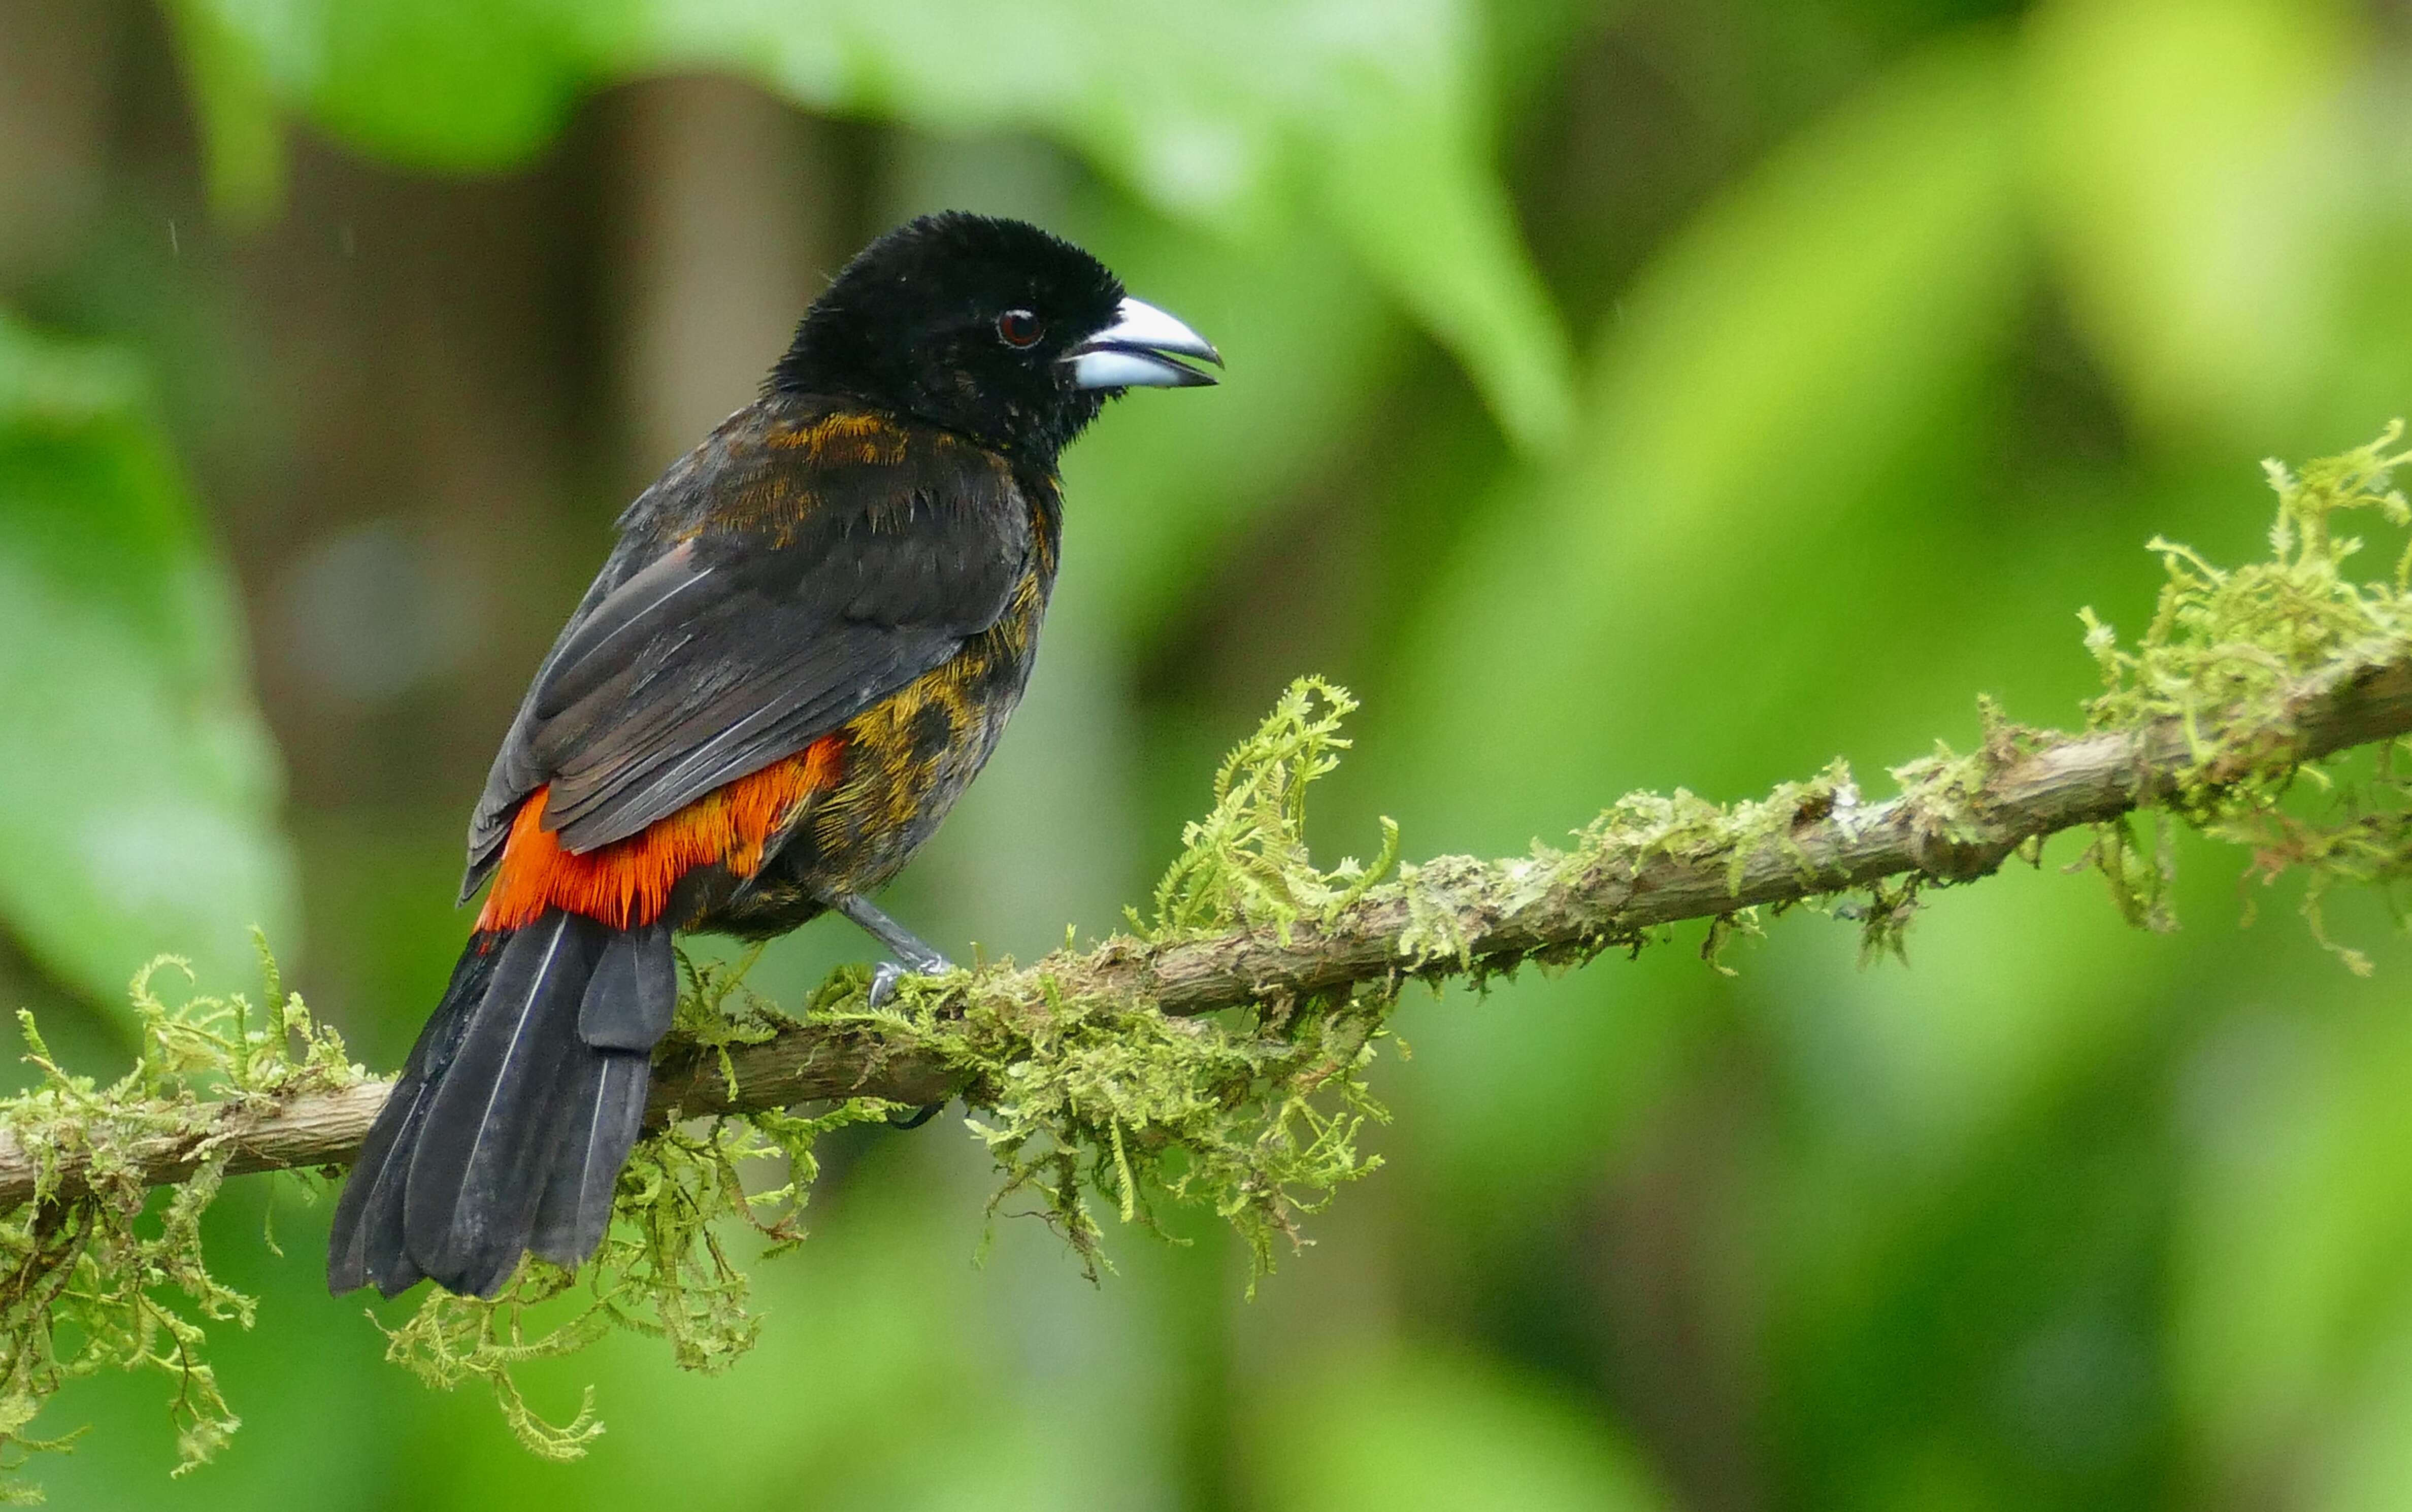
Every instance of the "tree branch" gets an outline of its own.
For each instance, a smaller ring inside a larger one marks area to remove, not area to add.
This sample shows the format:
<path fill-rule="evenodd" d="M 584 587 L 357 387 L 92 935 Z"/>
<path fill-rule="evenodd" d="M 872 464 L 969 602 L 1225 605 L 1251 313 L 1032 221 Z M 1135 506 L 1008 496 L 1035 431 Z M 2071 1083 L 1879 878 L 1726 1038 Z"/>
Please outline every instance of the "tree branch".
<path fill-rule="evenodd" d="M 2022 843 L 2165 802 L 2182 783 L 2222 783 L 2412 732 L 2412 655 L 2389 645 L 2341 658 L 2292 685 L 2275 718 L 2199 726 L 2167 718 L 2136 730 L 2029 736 L 1980 756 L 1975 777 L 1942 795 L 1919 783 L 1889 802 L 1862 804 L 1850 787 L 1778 790 L 1815 794 L 1750 841 L 1695 845 L 1612 833 L 1596 849 L 1500 861 L 1442 857 L 1376 888 L 1330 919 L 1150 944 L 1118 937 L 1084 953 L 1058 953 L 1026 968 L 993 967 L 970 979 L 984 995 L 1043 1012 L 1050 996 L 1109 995 L 1180 1017 L 1416 976 L 1438 977 L 1630 942 L 1647 930 L 1906 877 L 1950 884 L 1988 873 Z M 919 1105 L 963 1091 L 957 1072 L 860 1021 L 795 1024 L 762 1044 L 731 1047 L 726 1069 L 716 1052 L 677 1044 L 663 1051 L 651 1101 L 654 1120 L 784 1107 L 817 1098 L 871 1095 Z M 123 1153 L 150 1184 L 177 1182 L 222 1149 L 233 1172 L 347 1164 L 357 1151 L 390 1083 L 372 1079 L 333 1094 L 200 1106 L 186 1133 L 140 1139 Z M 0 1136 L 0 1211 L 33 1197 L 41 1163 L 13 1138 Z M 60 1180 L 74 1182 L 89 1157 L 72 1147 L 57 1154 Z M 1439 953 L 1407 941 L 1449 941 Z"/>

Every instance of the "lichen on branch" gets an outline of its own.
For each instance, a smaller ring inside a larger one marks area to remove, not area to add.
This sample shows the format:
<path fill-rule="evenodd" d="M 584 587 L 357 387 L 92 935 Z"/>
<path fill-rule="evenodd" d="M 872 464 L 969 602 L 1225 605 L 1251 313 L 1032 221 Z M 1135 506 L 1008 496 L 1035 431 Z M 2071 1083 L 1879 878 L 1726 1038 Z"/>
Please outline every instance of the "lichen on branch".
<path fill-rule="evenodd" d="M 2412 458 L 2398 420 L 2371 444 L 2293 473 L 2275 461 L 2263 464 L 2277 502 L 2267 560 L 2222 569 L 2185 546 L 2156 536 L 2148 547 L 2162 558 L 2166 577 L 2152 622 L 2132 647 L 2086 609 L 2086 645 L 2101 667 L 2106 690 L 2087 706 L 2088 728 L 2110 731 L 2172 723 L 2185 735 L 2188 759 L 2173 777 L 2147 842 L 2125 817 L 2101 825 L 2090 853 L 2132 921 L 2166 927 L 2170 822 L 2247 849 L 2251 874 L 2267 883 L 2290 871 L 2306 878 L 2300 909 L 2315 935 L 2359 975 L 2370 972 L 2368 957 L 2329 938 L 2322 903 L 2338 886 L 2375 888 L 2390 902 L 2412 859 L 2412 792 L 2397 771 L 2400 741 L 2377 741 L 2366 764 L 2346 771 L 2301 761 L 2302 683 L 2329 668 L 2390 666 L 2412 653 L 2412 543 L 2401 549 L 2386 576 L 2363 580 L 2346 570 L 2365 542 L 2339 531 L 2357 516 L 2378 527 L 2412 525 L 2412 509 L 2390 475 Z M 2299 785 L 2313 788 L 2311 803 L 2287 804 Z"/>
<path fill-rule="evenodd" d="M 203 1357 L 207 1322 L 254 1323 L 254 1301 L 210 1274 L 199 1226 L 236 1152 L 224 1135 L 228 1110 L 257 1109 L 342 1089 L 361 1079 L 333 1031 L 314 1024 L 299 996 L 286 991 L 263 944 L 264 989 L 257 1007 L 244 994 L 190 995 L 171 1007 L 155 989 L 164 976 L 190 969 L 173 957 L 152 962 L 134 977 L 128 995 L 139 1033 L 136 1065 L 108 1087 L 65 1070 L 51 1053 L 29 1012 L 18 1015 L 37 1085 L 0 1103 L 0 1127 L 37 1169 L 34 1195 L 0 1219 L 0 1474 L 17 1471 L 25 1451 L 64 1448 L 76 1434 L 37 1439 L 25 1431 L 45 1402 L 68 1381 L 112 1368 L 161 1372 L 173 1385 L 169 1409 L 182 1475 L 212 1457 L 240 1425 Z M 157 1175 L 138 1154 L 167 1140 L 184 1149 L 183 1172 L 164 1203 L 149 1202 Z M 0 1501 L 39 1500 L 11 1475 Z"/>
<path fill-rule="evenodd" d="M 2169 826 L 2247 846 L 2249 876 L 2304 873 L 2303 912 L 2325 943 L 2320 901 L 2340 885 L 2396 887 L 2412 864 L 2412 799 L 2396 771 L 2412 715 L 2412 550 L 2373 580 L 2346 571 L 2361 544 L 2337 528 L 2350 511 L 2395 528 L 2412 521 L 2390 473 L 2405 461 L 2395 427 L 2368 448 L 2271 479 L 2279 500 L 2268 561 L 2225 569 L 2156 539 L 2167 578 L 2155 616 L 2132 644 L 2083 616 L 2106 684 L 2074 734 L 2024 727 L 1980 702 L 1981 741 L 1894 768 L 1897 797 L 1871 803 L 1842 762 L 1754 800 L 1721 805 L 1683 791 L 1621 798 L 1564 845 L 1501 861 L 1449 856 L 1405 866 L 1387 820 L 1375 859 L 1318 868 L 1304 844 L 1307 791 L 1343 752 L 1346 693 L 1303 679 L 1218 771 L 1211 813 L 1189 825 L 1147 915 L 1105 942 L 907 984 L 896 1002 L 873 1010 L 860 969 L 842 969 L 791 1013 L 749 992 L 736 965 L 688 967 L 675 1031 L 657 1065 L 648 1132 L 628 1166 L 603 1255 L 574 1275 L 531 1261 L 493 1302 L 434 1295 L 389 1336 L 389 1356 L 439 1387 L 482 1382 L 531 1450 L 571 1459 L 599 1429 L 589 1401 L 566 1423 L 549 1424 L 520 1394 L 513 1369 L 624 1328 L 663 1337 L 681 1366 L 716 1372 L 741 1357 L 757 1331 L 731 1240 L 749 1232 L 766 1257 L 799 1241 L 820 1134 L 912 1106 L 961 1097 L 1001 1177 L 992 1210 L 1025 1202 L 1054 1223 L 1093 1275 L 1103 1266 L 1101 1212 L 1145 1226 L 1169 1203 L 1211 1208 L 1237 1228 L 1260 1270 L 1302 1239 L 1299 1221 L 1375 1166 L 1356 1145 L 1366 1121 L 1385 1116 L 1365 1078 L 1401 987 L 1646 947 L 1685 920 L 1705 921 L 1704 958 L 1783 909 L 1809 905 L 1857 922 L 1866 955 L 1895 954 L 1927 891 L 1977 879 L 2064 829 L 2091 830 L 2087 856 L 2135 923 L 2166 923 Z M 26 1020 L 39 1085 L 0 1106 L 0 1446 L 21 1458 L 35 1412 L 66 1380 L 115 1364 L 168 1373 L 184 1466 L 207 1458 L 236 1424 L 199 1356 L 202 1321 L 251 1321 L 251 1304 L 208 1275 L 197 1220 L 227 1174 L 347 1163 L 384 1094 L 283 987 L 270 964 L 262 1011 L 239 995 L 162 1004 L 146 971 L 133 995 L 143 1034 L 137 1068 L 106 1089 L 57 1068 Z"/>

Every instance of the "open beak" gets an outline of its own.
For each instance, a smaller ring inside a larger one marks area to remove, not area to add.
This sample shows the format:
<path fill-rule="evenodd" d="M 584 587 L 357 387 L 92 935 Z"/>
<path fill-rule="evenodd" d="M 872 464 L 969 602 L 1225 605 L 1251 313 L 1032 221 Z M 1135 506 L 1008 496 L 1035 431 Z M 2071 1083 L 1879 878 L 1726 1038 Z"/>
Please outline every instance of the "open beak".
<path fill-rule="evenodd" d="M 1064 360 L 1072 365 L 1076 387 L 1092 389 L 1140 387 L 1191 387 L 1215 384 L 1215 377 L 1179 360 L 1185 357 L 1222 366 L 1222 359 L 1212 345 L 1170 314 L 1136 299 L 1125 298 L 1118 308 L 1114 323 L 1074 348 Z"/>

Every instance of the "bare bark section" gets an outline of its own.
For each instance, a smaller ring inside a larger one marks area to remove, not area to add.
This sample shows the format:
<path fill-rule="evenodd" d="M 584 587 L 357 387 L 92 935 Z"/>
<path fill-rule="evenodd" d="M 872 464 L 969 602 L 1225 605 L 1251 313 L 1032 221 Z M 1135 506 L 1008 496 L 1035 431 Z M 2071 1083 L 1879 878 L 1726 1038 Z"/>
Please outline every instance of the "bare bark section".
<path fill-rule="evenodd" d="M 1286 941 L 1269 928 L 1154 946 L 1118 938 L 1087 952 L 986 974 L 982 992 L 1043 1008 L 1042 975 L 1066 995 L 1110 994 L 1182 1016 L 1417 973 L 1444 975 L 1629 938 L 1647 929 L 1906 876 L 1958 882 L 1989 873 L 2023 842 L 2150 806 L 2169 797 L 2201 748 L 2231 753 L 2207 773 L 2214 781 L 2412 732 L 2412 659 L 2347 658 L 2298 683 L 2276 724 L 2201 730 L 2198 746 L 2175 719 L 2137 731 L 2040 737 L 1958 797 L 1949 834 L 1931 797 L 1915 793 L 1870 806 L 1841 800 L 1798 817 L 1786 844 L 1764 844 L 1743 859 L 1736 883 L 1731 851 L 1624 858 L 1611 846 L 1588 866 L 1536 858 L 1499 862 L 1444 857 L 1371 892 L 1327 926 L 1295 926 Z M 861 1094 L 922 1104 L 948 1096 L 959 1084 L 945 1067 L 858 1024 L 806 1024 L 732 1053 L 728 1067 L 693 1047 L 666 1050 L 653 1093 L 653 1117 L 694 1116 Z M 215 1148 L 231 1148 L 233 1172 L 346 1164 L 356 1152 L 390 1083 L 376 1081 L 274 1106 L 221 1105 L 202 1134 L 149 1140 L 131 1154 L 152 1183 L 178 1181 Z M 26 1151 L 0 1138 L 0 1209 L 32 1197 L 38 1167 Z M 1401 945 L 1414 928 L 1430 938 L 1434 927 L 1463 947 L 1439 958 L 1412 958 Z M 62 1157 L 62 1176 L 72 1181 L 82 1161 L 72 1152 Z"/>

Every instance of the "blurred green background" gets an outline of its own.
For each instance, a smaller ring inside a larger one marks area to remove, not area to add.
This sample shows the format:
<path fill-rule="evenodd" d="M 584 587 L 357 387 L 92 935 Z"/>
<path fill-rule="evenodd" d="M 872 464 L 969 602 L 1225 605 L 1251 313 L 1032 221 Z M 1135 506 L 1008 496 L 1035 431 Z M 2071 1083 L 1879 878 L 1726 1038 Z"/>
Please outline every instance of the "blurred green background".
<path fill-rule="evenodd" d="M 2259 459 L 2342 450 L 2412 401 L 2412 13 L 2398 0 L 1298 0 L 1147 7 L 1073 0 L 8 0 L 0 6 L 0 996 L 33 1005 L 78 1068 L 109 1073 L 128 1043 L 121 984 L 155 949 L 193 953 L 209 986 L 251 981 L 244 926 L 265 924 L 308 997 L 373 1064 L 399 1060 L 469 924 L 450 907 L 465 811 L 527 675 L 603 552 L 619 506 L 752 389 L 824 276 L 878 228 L 940 205 L 1025 214 L 1072 236 L 1223 345 L 1223 389 L 1120 404 L 1069 459 L 1066 568 L 1035 687 L 993 767 L 890 902 L 932 940 L 1029 956 L 1138 901 L 1228 746 L 1297 672 L 1333 674 L 1367 701 L 1316 820 L 1327 856 L 1368 848 L 1386 812 L 1414 854 L 1520 852 L 1640 785 L 1735 799 L 1846 754 L 1867 771 L 1975 734 L 1974 695 L 2065 724 L 2095 680 L 2072 611 L 2141 626 L 2160 531 L 2230 561 L 2260 549 Z M 538 1407 L 565 1417 L 592 1381 L 610 1433 L 566 1469 L 523 1455 L 483 1398 L 422 1390 L 318 1279 L 324 1216 L 288 1183 L 235 1182 L 212 1220 L 221 1271 L 265 1301 L 256 1332 L 212 1331 L 243 1430 L 221 1461 L 180 1481 L 155 1378 L 75 1385 L 35 1431 L 96 1430 L 31 1470 L 60 1507 L 1381 1508 L 2375 1507 L 2412 1505 L 2412 958 L 2375 903 L 2331 912 L 2379 969 L 2358 980 L 2304 937 L 2281 892 L 2243 930 L 2238 856 L 2184 849 L 2177 935 L 2129 932 L 2063 842 L 2043 866 L 1935 897 L 1902 966 L 1858 969 L 1849 928 L 1791 919 L 1713 976 L 1683 945 L 1567 976 L 1408 1001 L 1379 1175 L 1346 1193 L 1258 1294 L 1211 1217 L 1184 1249 L 1117 1232 L 1119 1273 L 1094 1290 L 1040 1225 L 1008 1218 L 977 1267 L 987 1171 L 954 1123 L 834 1140 L 804 1252 L 757 1270 L 764 1343 L 726 1377 L 690 1378 L 633 1337 L 530 1374 Z M 865 942 L 830 923 L 779 946 L 756 980 L 788 997 Z"/>

